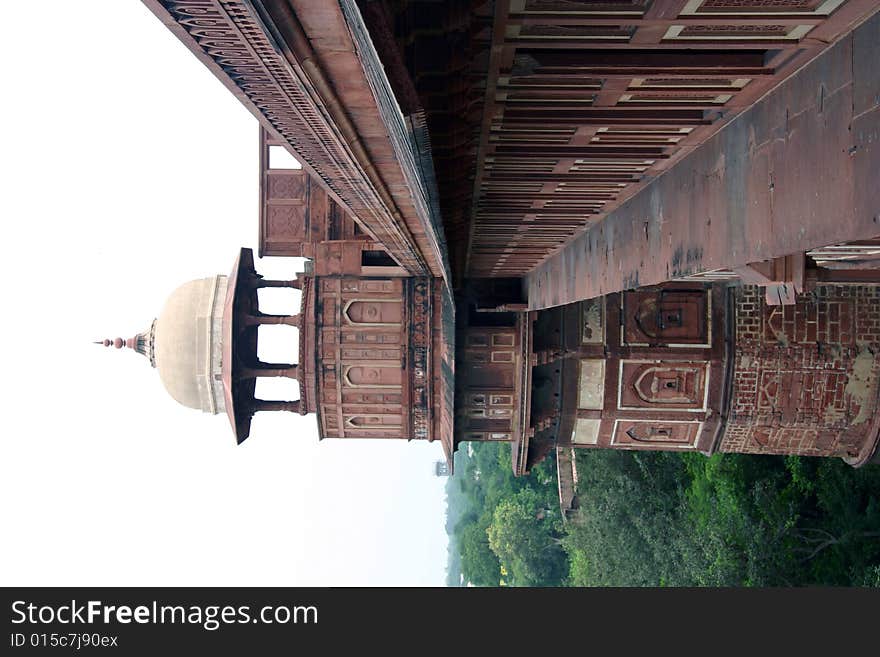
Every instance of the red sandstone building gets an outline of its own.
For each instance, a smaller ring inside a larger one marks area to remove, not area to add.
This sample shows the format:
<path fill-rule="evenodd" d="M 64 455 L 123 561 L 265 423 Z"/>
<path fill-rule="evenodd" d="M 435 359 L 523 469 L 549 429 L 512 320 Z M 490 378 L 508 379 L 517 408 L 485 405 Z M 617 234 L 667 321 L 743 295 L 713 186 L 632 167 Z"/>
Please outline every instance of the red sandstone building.
<path fill-rule="evenodd" d="M 861 0 L 498 0 L 144 0 L 152 11 L 261 122 L 259 255 L 306 257 L 308 265 L 295 281 L 265 281 L 255 272 L 252 251 L 243 248 L 230 275 L 191 283 L 177 291 L 151 329 L 128 342 L 151 359 L 171 395 L 186 405 L 228 415 L 238 441 L 248 438 L 252 413 L 271 410 L 315 414 L 321 438 L 417 439 L 441 442 L 449 464 L 461 441 L 511 442 L 512 469 L 519 475 L 554 450 L 559 458 L 562 503 L 571 503 L 571 448 L 604 448 L 836 456 L 858 467 L 874 458 L 880 434 L 880 183 L 880 3 Z M 258 326 L 271 323 L 294 325 L 300 332 L 297 358 L 288 363 L 261 363 L 256 356 Z M 294 317 L 265 316 L 258 308 L 256 289 L 271 285 L 301 289 L 301 311 Z M 281 375 L 299 380 L 299 400 L 255 400 L 255 378 Z M 271 150 L 284 149 L 302 162 L 302 170 L 272 167 Z"/>

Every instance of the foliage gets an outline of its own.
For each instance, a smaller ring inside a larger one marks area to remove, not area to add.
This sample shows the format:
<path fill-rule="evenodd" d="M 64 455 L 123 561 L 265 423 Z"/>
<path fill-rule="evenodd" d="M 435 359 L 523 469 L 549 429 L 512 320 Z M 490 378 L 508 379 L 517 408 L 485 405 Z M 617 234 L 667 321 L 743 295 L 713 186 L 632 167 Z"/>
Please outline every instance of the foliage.
<path fill-rule="evenodd" d="M 566 582 L 567 586 L 580 587 L 591 586 L 590 565 L 589 555 L 582 550 L 576 547 L 572 547 L 569 552 L 569 573 Z"/>
<path fill-rule="evenodd" d="M 447 531 L 450 536 L 450 567 L 457 559 L 464 581 L 477 586 L 498 586 L 502 583 L 515 585 L 546 584 L 560 584 L 567 568 L 564 551 L 557 544 L 532 558 L 532 542 L 513 542 L 503 558 L 490 546 L 489 531 L 492 525 L 497 536 L 508 536 L 512 539 L 524 537 L 527 525 L 534 524 L 536 532 L 542 532 L 554 540 L 558 539 L 561 521 L 556 486 L 555 465 L 552 460 L 539 464 L 528 477 L 513 477 L 510 448 L 507 443 L 473 443 L 469 451 L 456 453 L 455 474 L 447 483 Z M 516 510 L 523 513 L 526 508 L 543 518 L 532 517 L 526 523 L 515 524 Z M 500 505 L 503 510 L 496 516 L 496 510 Z"/>
<path fill-rule="evenodd" d="M 566 569 L 566 560 L 557 536 L 559 520 L 557 515 L 551 515 L 554 509 L 545 509 L 541 496 L 533 488 L 526 486 L 510 497 L 503 499 L 495 508 L 492 520 L 487 529 L 489 545 L 510 575 L 511 582 L 520 586 L 541 586 L 558 584 Z"/>
<path fill-rule="evenodd" d="M 577 450 L 579 511 L 572 522 L 562 526 L 556 493 L 555 463 L 549 458 L 520 480 L 511 475 L 509 445 L 491 443 L 475 445 L 471 456 L 463 456 L 448 486 L 450 551 L 461 558 L 461 571 L 472 585 L 496 586 L 503 582 L 516 585 L 623 586 L 754 586 L 831 585 L 880 586 L 880 466 L 869 466 L 856 470 L 837 459 L 719 454 L 709 458 L 693 453 Z"/>
<path fill-rule="evenodd" d="M 466 581 L 482 586 L 491 586 L 499 584 L 500 566 L 498 556 L 490 549 L 485 522 L 465 524 L 461 534 L 461 550 L 462 572 Z"/>
<path fill-rule="evenodd" d="M 604 558 L 591 560 L 587 578 L 578 583 L 596 585 L 778 586 L 799 585 L 870 585 L 877 580 L 877 567 L 880 562 L 880 468 L 868 467 L 856 471 L 839 460 L 718 454 L 708 459 L 701 455 L 652 452 L 614 452 L 597 450 L 578 453 L 580 511 L 578 524 L 572 525 L 565 543 L 571 561 L 600 553 Z"/>

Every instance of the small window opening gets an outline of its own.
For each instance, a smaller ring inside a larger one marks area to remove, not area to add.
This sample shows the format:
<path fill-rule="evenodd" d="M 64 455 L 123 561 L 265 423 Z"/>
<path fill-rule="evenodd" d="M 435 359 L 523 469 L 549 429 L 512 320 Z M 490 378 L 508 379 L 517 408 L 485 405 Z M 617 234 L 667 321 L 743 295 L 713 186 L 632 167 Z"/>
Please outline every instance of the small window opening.
<path fill-rule="evenodd" d="M 275 170 L 278 169 L 293 169 L 297 170 L 302 168 L 301 164 L 282 146 L 269 145 L 269 169 Z"/>
<path fill-rule="evenodd" d="M 385 252 L 380 250 L 377 251 L 369 250 L 362 251 L 361 262 L 362 266 L 389 267 L 395 267 L 399 265 L 394 259 Z"/>

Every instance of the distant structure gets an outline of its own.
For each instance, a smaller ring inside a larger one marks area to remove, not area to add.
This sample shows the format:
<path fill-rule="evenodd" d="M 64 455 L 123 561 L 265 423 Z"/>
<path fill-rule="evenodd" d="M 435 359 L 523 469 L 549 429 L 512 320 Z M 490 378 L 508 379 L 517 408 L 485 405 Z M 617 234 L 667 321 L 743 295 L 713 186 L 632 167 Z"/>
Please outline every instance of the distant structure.
<path fill-rule="evenodd" d="M 879 5 L 859 0 L 498 0 L 143 0 L 152 11 L 260 121 L 259 255 L 306 257 L 308 267 L 293 281 L 265 281 L 255 272 L 252 251 L 243 248 L 231 274 L 189 283 L 177 290 L 148 333 L 104 344 L 131 347 L 148 357 L 171 395 L 186 406 L 228 414 L 238 442 L 249 436 L 251 416 L 260 410 L 315 413 L 321 438 L 420 439 L 441 443 L 450 472 L 453 454 L 462 441 L 510 442 L 512 471 L 519 476 L 556 450 L 563 510 L 575 505 L 571 450 L 598 448 L 834 456 L 858 467 L 878 457 L 880 385 L 880 160 Z M 299 331 L 299 351 L 286 363 L 260 363 L 256 356 L 259 326 L 281 323 Z M 300 314 L 281 318 L 260 313 L 255 290 L 271 284 L 302 290 Z M 259 376 L 284 376 L 299 381 L 299 400 L 256 400 L 254 382 Z M 295 155 L 303 169 L 272 167 L 273 148 Z"/>
<path fill-rule="evenodd" d="M 451 475 L 449 464 L 445 461 L 436 461 L 434 464 L 434 475 L 438 477 L 443 477 Z"/>

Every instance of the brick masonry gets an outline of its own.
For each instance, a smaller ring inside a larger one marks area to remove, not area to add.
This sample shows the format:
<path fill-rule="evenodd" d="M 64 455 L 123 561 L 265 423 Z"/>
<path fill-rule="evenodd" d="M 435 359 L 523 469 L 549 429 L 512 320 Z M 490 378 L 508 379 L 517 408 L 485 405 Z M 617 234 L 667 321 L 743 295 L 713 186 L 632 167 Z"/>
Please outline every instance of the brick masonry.
<path fill-rule="evenodd" d="M 878 384 L 880 372 L 880 291 L 877 287 L 824 285 L 798 296 L 796 304 L 788 306 L 766 306 L 761 288 L 745 286 L 735 291 L 735 351 L 731 401 L 727 426 L 719 449 L 725 452 L 855 457 L 873 448 L 876 432 L 873 422 L 878 403 Z"/>

